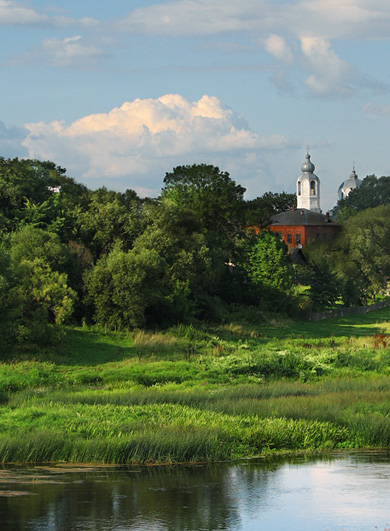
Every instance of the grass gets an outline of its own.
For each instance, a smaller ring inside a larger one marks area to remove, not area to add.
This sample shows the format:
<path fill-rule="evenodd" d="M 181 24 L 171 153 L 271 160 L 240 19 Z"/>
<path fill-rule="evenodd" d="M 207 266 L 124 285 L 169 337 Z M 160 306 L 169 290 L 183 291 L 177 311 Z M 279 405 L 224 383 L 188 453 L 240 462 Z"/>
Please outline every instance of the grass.
<path fill-rule="evenodd" d="M 0 462 L 37 462 L 164 463 L 210 461 L 254 457 L 268 454 L 303 451 L 315 452 L 337 448 L 389 448 L 390 441 L 390 308 L 374 312 L 313 323 L 285 321 L 264 323 L 237 315 L 232 322 L 217 326 L 176 326 L 164 332 L 137 331 L 107 335 L 95 328 L 68 329 L 62 345 L 56 348 L 23 352 L 0 363 Z"/>

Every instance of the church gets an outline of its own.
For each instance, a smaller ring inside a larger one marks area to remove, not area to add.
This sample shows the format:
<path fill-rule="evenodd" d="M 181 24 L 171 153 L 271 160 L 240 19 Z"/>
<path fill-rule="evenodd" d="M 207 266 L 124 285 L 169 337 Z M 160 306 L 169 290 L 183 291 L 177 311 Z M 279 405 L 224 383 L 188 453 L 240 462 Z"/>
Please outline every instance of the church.
<path fill-rule="evenodd" d="M 297 180 L 296 186 L 297 200 L 297 207 L 289 211 L 274 215 L 271 219 L 270 229 L 278 233 L 280 237 L 288 247 L 290 253 L 303 248 L 308 241 L 314 239 L 329 239 L 334 237 L 340 228 L 339 224 L 335 218 L 329 215 L 329 213 L 323 214 L 320 207 L 320 180 L 314 173 L 315 167 L 311 160 L 309 152 L 307 152 L 306 159 L 301 168 L 302 173 Z M 350 193 L 347 190 L 351 184 L 348 180 L 340 186 L 347 185 L 343 189 L 343 194 Z M 354 184 L 358 186 L 355 181 L 351 187 L 351 190 Z"/>

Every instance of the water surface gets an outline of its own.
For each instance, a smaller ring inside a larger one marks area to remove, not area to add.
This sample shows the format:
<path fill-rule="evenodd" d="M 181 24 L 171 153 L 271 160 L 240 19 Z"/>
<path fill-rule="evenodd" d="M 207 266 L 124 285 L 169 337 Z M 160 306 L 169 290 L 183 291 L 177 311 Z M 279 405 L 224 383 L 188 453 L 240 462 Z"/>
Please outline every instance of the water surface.
<path fill-rule="evenodd" d="M 185 531 L 189 530 L 280 531 L 390 531 L 390 456 L 378 452 L 315 459 L 303 458 L 200 466 L 119 468 L 79 467 L 62 466 L 25 468 L 8 466 L 0 469 L 0 529 L 7 530 L 90 530 Z"/>

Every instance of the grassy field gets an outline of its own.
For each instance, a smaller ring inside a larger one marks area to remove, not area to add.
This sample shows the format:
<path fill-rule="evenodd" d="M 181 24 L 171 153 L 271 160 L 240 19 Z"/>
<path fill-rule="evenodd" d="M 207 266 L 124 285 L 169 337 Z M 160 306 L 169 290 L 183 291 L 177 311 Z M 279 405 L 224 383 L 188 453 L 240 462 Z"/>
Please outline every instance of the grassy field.
<path fill-rule="evenodd" d="M 232 322 L 215 327 L 178 325 L 164 332 L 135 331 L 128 334 L 111 333 L 107 335 L 96 329 L 68 329 L 61 345 L 51 349 L 23 352 L 8 358 L 6 352 L 0 365 L 0 462 L 30 462 L 169 463 L 233 459 L 288 452 L 314 452 L 339 448 L 390 447 L 390 308 L 379 311 L 319 322 L 264 322 L 255 315 L 232 315 Z"/>

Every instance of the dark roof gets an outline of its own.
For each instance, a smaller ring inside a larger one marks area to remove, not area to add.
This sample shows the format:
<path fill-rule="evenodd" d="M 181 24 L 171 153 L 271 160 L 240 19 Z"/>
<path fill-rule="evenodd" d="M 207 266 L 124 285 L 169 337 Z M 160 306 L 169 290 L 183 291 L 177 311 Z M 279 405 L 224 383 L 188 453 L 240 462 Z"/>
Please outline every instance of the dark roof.
<path fill-rule="evenodd" d="M 301 225 L 308 226 L 327 226 L 331 225 L 336 226 L 340 225 L 334 217 L 328 216 L 321 213 L 314 212 L 307 209 L 300 208 L 277 214 L 271 217 L 271 226 Z"/>

